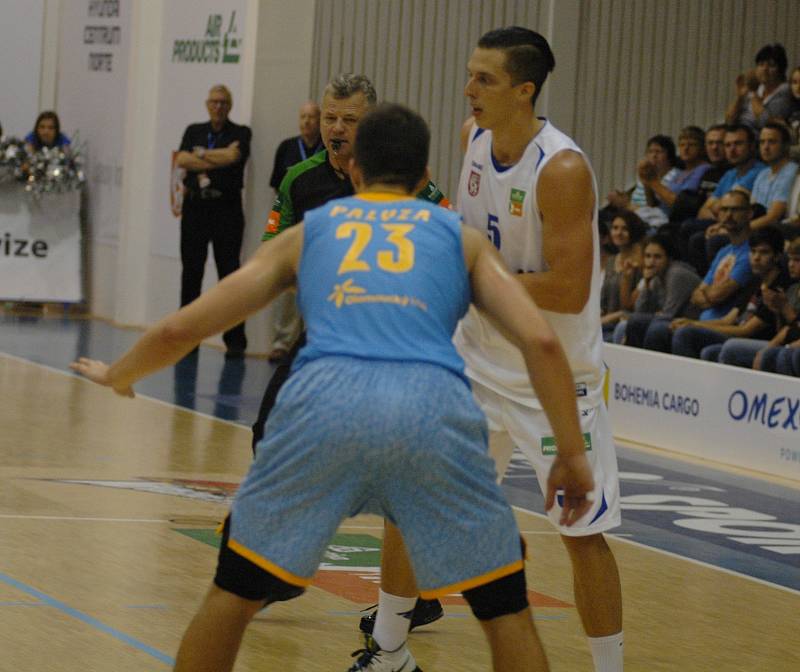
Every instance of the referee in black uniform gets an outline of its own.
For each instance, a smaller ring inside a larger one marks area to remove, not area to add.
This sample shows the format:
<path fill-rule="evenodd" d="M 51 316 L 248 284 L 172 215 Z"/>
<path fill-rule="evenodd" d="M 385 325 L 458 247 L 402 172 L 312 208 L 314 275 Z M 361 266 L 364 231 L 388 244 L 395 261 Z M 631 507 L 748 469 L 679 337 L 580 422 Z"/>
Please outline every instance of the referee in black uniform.
<path fill-rule="evenodd" d="M 184 132 L 176 162 L 178 166 L 186 170 L 184 182 L 185 192 L 182 209 L 180 245 L 182 265 L 181 290 L 181 306 L 190 303 L 200 295 L 209 242 L 213 245 L 214 257 L 219 280 L 238 269 L 245 222 L 241 195 L 244 167 L 250 153 L 251 131 L 249 127 L 233 123 L 228 117 L 233 104 L 231 92 L 223 85 L 216 85 L 210 89 L 206 103 L 209 116 L 209 122 L 190 124 Z M 243 358 L 247 344 L 243 322 L 223 334 L 226 350 L 226 358 Z"/>

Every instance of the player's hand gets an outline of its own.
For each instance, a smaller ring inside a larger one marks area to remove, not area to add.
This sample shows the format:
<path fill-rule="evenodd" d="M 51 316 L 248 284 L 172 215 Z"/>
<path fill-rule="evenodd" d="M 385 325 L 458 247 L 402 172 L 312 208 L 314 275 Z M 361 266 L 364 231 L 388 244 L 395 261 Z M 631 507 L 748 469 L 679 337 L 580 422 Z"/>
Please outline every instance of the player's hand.
<path fill-rule="evenodd" d="M 103 386 L 110 387 L 119 395 L 131 398 L 136 397 L 132 387 L 118 388 L 113 386 L 109 377 L 109 365 L 101 361 L 82 357 L 77 361 L 70 364 L 70 369 L 98 384 Z"/>
<path fill-rule="evenodd" d="M 557 490 L 563 491 L 563 502 L 559 525 L 570 526 L 587 513 L 593 504 L 589 497 L 594 488 L 594 481 L 588 461 L 584 453 L 569 457 L 564 457 L 557 455 L 552 465 L 548 478 L 545 508 L 549 511 L 555 504 Z"/>

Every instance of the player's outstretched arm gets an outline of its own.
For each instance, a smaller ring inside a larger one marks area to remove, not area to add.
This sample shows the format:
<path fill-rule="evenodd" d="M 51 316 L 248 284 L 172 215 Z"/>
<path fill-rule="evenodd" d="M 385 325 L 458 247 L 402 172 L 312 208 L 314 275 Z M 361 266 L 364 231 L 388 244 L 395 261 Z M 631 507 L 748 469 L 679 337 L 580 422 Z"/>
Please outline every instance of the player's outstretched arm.
<path fill-rule="evenodd" d="M 131 386 L 138 380 L 179 360 L 205 338 L 231 328 L 262 307 L 294 283 L 302 244 L 303 226 L 298 225 L 262 245 L 243 266 L 193 302 L 149 328 L 130 350 L 110 366 L 98 361 L 82 358 L 71 365 L 72 369 L 99 384 L 111 387 L 120 395 L 133 396 Z"/>
<path fill-rule="evenodd" d="M 593 488 L 593 480 L 586 456 L 578 419 L 574 382 L 566 356 L 556 335 L 523 287 L 507 269 L 498 254 L 480 232 L 465 227 L 462 231 L 466 262 L 470 273 L 474 304 L 487 315 L 501 332 L 519 348 L 524 358 L 531 382 L 541 402 L 553 430 L 559 453 L 551 471 L 546 498 L 546 509 L 552 508 L 557 488 L 565 490 L 561 524 L 570 525 L 583 515 L 591 505 L 586 496 Z"/>
<path fill-rule="evenodd" d="M 542 221 L 542 253 L 548 269 L 542 272 L 519 274 L 519 278 L 540 308 L 553 312 L 577 314 L 581 312 L 589 299 L 593 266 L 593 220 L 595 204 L 593 180 L 588 164 L 582 155 L 570 150 L 563 150 L 555 155 L 543 168 L 537 184 L 537 201 Z"/>

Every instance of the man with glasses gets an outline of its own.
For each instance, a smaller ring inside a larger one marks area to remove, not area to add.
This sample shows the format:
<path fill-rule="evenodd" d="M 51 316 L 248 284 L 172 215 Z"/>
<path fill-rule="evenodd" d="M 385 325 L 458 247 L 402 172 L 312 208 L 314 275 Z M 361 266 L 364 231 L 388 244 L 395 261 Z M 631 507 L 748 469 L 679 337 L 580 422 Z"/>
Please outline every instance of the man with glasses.
<path fill-rule="evenodd" d="M 750 193 L 757 176 L 766 167 L 758 159 L 756 135 L 752 128 L 740 124 L 727 127 L 724 136 L 724 151 L 727 162 L 731 167 L 722 177 L 717 186 L 701 208 L 696 218 L 685 220 L 681 226 L 678 241 L 681 257 L 689 262 L 701 273 L 706 271 L 713 255 L 709 258 L 706 253 L 706 241 L 714 237 L 725 233 L 719 217 L 719 206 L 722 197 L 734 188 Z"/>
<path fill-rule="evenodd" d="M 722 196 L 717 210 L 720 221 L 731 241 L 717 253 L 704 279 L 693 292 L 690 301 L 695 311 L 700 311 L 699 320 L 695 321 L 683 317 L 670 320 L 657 318 L 651 322 L 645 335 L 643 345 L 647 349 L 671 353 L 674 345 L 673 333 L 681 328 L 703 322 L 734 321 L 736 313 L 731 312 L 747 299 L 747 290 L 754 278 L 750 262 L 750 247 L 748 241 L 751 232 L 750 225 L 753 212 L 746 192 L 735 189 Z"/>
<path fill-rule="evenodd" d="M 184 133 L 175 163 L 186 171 L 184 181 L 185 195 L 182 208 L 180 248 L 182 264 L 181 291 L 181 306 L 189 304 L 200 295 L 209 242 L 213 245 L 214 257 L 219 280 L 238 269 L 245 222 L 241 195 L 244 167 L 250 152 L 251 131 L 249 127 L 233 123 L 229 118 L 233 102 L 231 92 L 223 85 L 215 85 L 210 90 L 206 102 L 209 118 L 208 122 L 189 125 Z M 247 343 L 243 322 L 226 331 L 223 336 L 226 347 L 226 358 L 243 358 Z"/>

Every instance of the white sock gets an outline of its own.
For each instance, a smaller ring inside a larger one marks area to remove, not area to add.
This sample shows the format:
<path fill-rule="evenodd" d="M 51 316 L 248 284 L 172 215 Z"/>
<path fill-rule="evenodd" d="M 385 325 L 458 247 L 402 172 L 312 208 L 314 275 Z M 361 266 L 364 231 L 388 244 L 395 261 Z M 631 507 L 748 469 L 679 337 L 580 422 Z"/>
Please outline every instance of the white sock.
<path fill-rule="evenodd" d="M 595 672 L 622 672 L 623 668 L 623 631 L 609 636 L 592 638 L 593 637 L 587 637 L 594 663 Z"/>
<path fill-rule="evenodd" d="M 404 597 L 392 595 L 379 590 L 379 605 L 373 632 L 373 638 L 384 651 L 395 651 L 403 645 L 407 638 L 414 606 L 417 601 L 417 597 Z"/>

